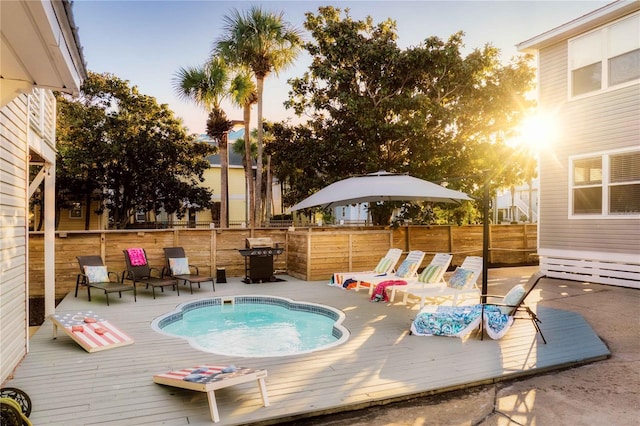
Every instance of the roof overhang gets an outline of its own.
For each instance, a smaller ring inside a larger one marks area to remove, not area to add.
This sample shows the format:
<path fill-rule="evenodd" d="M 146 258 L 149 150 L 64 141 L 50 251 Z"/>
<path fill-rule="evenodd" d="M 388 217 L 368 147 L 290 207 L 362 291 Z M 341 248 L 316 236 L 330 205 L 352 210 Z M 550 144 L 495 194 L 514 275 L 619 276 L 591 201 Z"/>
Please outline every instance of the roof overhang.
<path fill-rule="evenodd" d="M 0 1 L 0 55 L 1 59 L 0 81 L 2 92 L 1 107 L 20 93 L 31 90 L 35 86 L 77 95 L 87 72 L 72 13 L 71 4 L 68 0 L 21 1 Z"/>
<path fill-rule="evenodd" d="M 636 0 L 628 1 L 624 0 L 620 0 L 607 5 L 560 26 L 520 43 L 516 45 L 518 51 L 532 53 L 543 48 L 557 43 L 596 28 L 640 9 L 640 1 Z"/>

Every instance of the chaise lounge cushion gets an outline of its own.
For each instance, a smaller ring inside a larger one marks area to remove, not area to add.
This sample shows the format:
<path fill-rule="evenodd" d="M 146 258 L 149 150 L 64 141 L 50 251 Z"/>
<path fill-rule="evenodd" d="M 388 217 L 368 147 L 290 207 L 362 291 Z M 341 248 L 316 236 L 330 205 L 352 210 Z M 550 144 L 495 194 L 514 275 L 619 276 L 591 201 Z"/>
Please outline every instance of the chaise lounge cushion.
<path fill-rule="evenodd" d="M 413 263 L 403 262 L 396 273 L 396 277 L 401 278 L 408 278 L 411 272 L 414 268 L 414 264 Z"/>

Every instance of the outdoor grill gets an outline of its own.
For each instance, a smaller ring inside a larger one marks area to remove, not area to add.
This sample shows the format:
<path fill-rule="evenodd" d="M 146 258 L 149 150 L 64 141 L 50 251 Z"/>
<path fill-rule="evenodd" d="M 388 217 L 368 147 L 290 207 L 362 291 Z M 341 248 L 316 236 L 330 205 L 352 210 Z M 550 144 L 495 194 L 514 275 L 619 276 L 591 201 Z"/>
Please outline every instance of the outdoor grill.
<path fill-rule="evenodd" d="M 246 248 L 238 250 L 245 259 L 245 276 L 243 280 L 247 284 L 251 283 L 268 282 L 276 281 L 274 274 L 274 269 L 273 256 L 282 254 L 285 250 L 274 243 L 271 238 L 261 237 L 263 238 L 246 238 Z"/>

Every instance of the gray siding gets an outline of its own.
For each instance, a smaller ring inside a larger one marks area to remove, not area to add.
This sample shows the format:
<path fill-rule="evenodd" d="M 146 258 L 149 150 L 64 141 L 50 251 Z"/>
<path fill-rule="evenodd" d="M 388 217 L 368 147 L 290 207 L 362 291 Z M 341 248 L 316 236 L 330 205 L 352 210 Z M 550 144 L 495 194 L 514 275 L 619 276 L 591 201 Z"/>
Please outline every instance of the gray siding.
<path fill-rule="evenodd" d="M 27 170 L 28 164 L 27 131 L 27 95 L 22 95 L 0 110 L 0 265 L 0 333 L 2 340 L 0 347 L 0 378 L 3 383 L 12 373 L 14 368 L 22 359 L 27 351 L 27 331 L 28 327 L 27 310 L 27 220 Z"/>
<path fill-rule="evenodd" d="M 567 89 L 567 44 L 564 42 L 542 50 L 540 54 L 540 105 L 545 110 L 555 112 L 561 123 L 560 140 L 554 145 L 552 150 L 542 153 L 540 169 L 540 229 L 539 248 L 544 249 L 555 249 L 640 255 L 640 219 L 569 219 L 569 157 L 577 154 L 594 153 L 630 147 L 638 147 L 640 143 L 640 84 L 568 102 Z"/>

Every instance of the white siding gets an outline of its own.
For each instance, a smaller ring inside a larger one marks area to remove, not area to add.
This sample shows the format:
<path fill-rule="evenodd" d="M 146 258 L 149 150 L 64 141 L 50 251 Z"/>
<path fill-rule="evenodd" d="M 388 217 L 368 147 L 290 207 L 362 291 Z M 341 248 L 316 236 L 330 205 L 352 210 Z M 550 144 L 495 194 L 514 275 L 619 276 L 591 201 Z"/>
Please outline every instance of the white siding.
<path fill-rule="evenodd" d="M 27 95 L 21 95 L 0 110 L 0 285 L 0 333 L 2 341 L 0 348 L 0 378 L 3 383 L 27 352 L 28 331 L 27 305 L 28 297 L 27 258 L 27 171 L 28 165 L 27 130 Z"/>
<path fill-rule="evenodd" d="M 640 221 L 637 217 L 596 219 L 569 218 L 569 157 L 579 154 L 598 153 L 630 147 L 637 148 L 640 144 L 640 85 L 629 86 L 574 100 L 568 101 L 567 41 L 543 48 L 539 53 L 539 95 L 540 107 L 545 111 L 552 112 L 560 121 L 559 138 L 550 151 L 542 152 L 540 158 L 540 195 L 539 248 L 542 269 L 550 271 L 550 276 L 570 278 L 567 274 L 576 259 L 593 263 L 589 268 L 597 269 L 599 262 L 607 262 L 617 258 L 620 263 L 617 269 L 625 272 L 616 280 L 583 270 L 575 273 L 575 279 L 636 287 L 640 287 Z"/>

